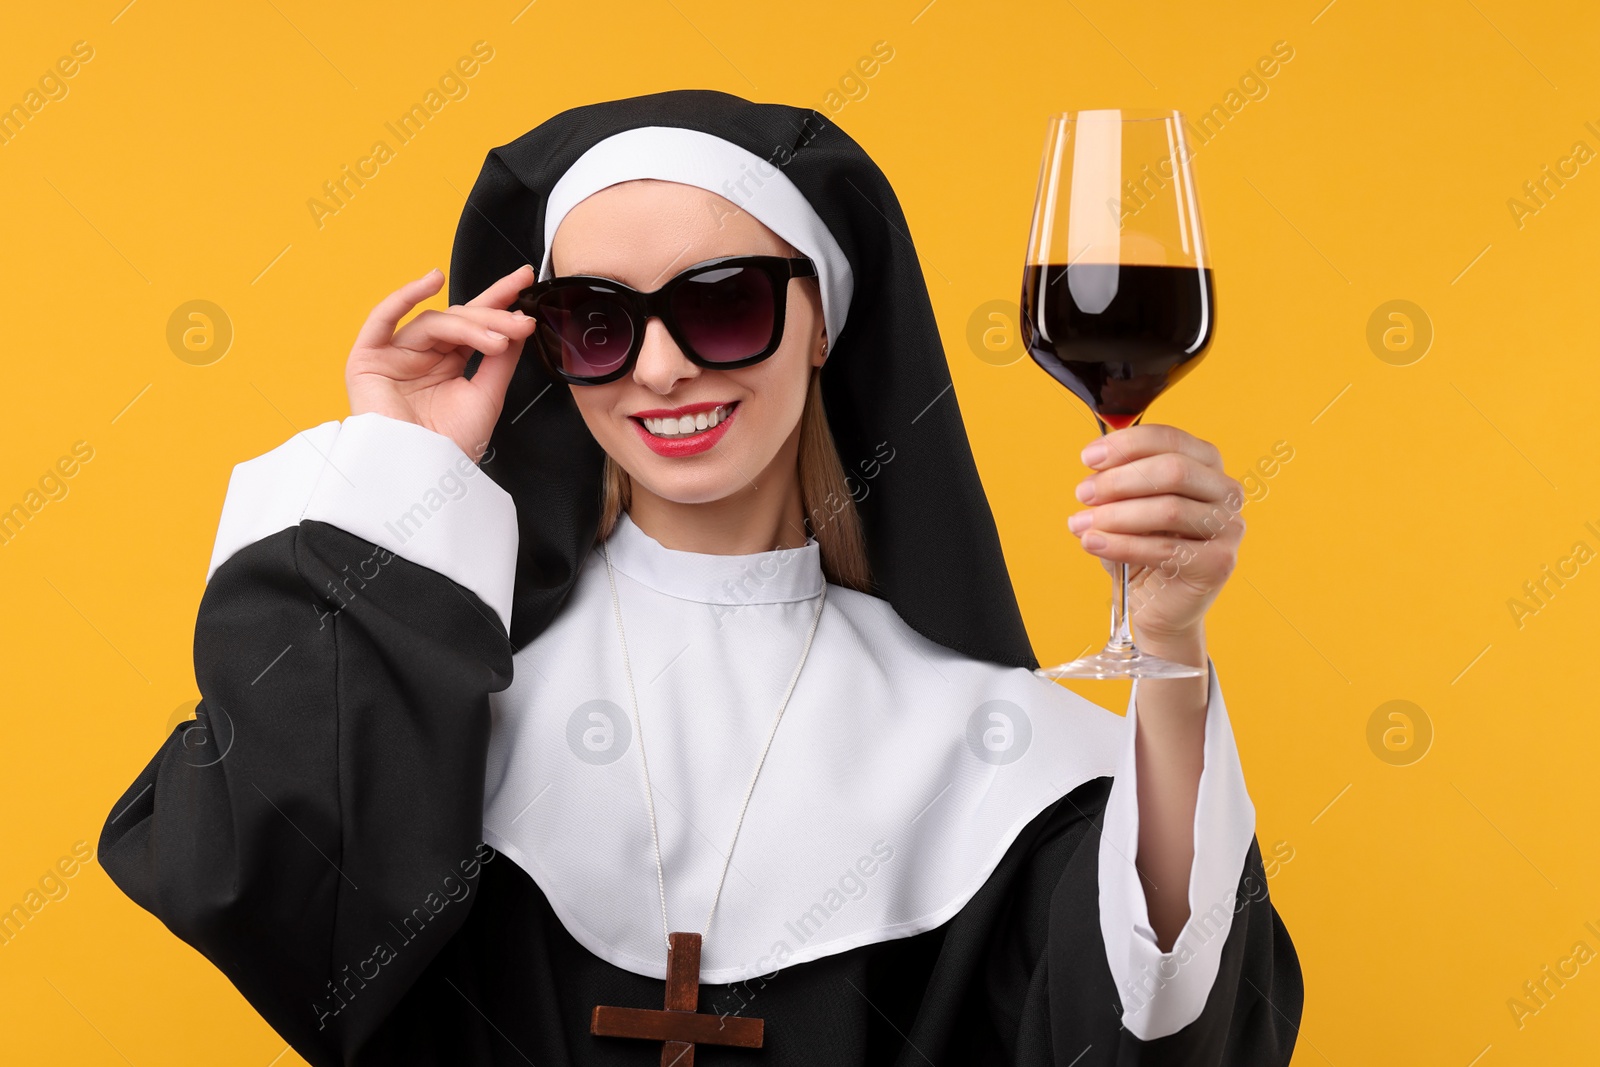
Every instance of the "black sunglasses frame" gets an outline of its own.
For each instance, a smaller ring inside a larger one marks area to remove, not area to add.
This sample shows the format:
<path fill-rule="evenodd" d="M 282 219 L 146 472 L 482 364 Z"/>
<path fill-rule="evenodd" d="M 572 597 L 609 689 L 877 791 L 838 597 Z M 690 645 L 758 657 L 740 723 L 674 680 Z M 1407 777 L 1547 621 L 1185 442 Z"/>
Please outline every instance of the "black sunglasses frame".
<path fill-rule="evenodd" d="M 539 340 L 542 333 L 549 340 L 553 334 L 540 322 L 531 338 L 549 374 L 573 385 L 599 385 L 612 382 L 631 372 L 642 349 L 648 318 L 660 318 L 684 355 L 696 365 L 711 369 L 730 369 L 752 365 L 771 356 L 781 344 L 785 325 L 788 281 L 792 278 L 818 276 L 814 262 L 806 257 L 791 258 L 772 255 L 732 255 L 706 261 L 685 269 L 653 292 L 643 293 L 614 279 L 587 275 L 556 276 L 536 283 L 520 292 L 510 309 L 519 309 L 538 320 L 537 303 L 543 296 L 558 289 L 577 287 L 602 290 L 616 297 L 628 316 L 633 330 L 631 346 L 617 369 L 599 377 L 573 376 L 561 368 L 550 347 Z M 750 267 L 762 271 L 772 285 L 774 308 L 772 337 L 760 352 L 735 360 L 707 360 L 694 350 L 680 326 L 670 304 L 674 290 L 701 274 L 734 266 Z"/>

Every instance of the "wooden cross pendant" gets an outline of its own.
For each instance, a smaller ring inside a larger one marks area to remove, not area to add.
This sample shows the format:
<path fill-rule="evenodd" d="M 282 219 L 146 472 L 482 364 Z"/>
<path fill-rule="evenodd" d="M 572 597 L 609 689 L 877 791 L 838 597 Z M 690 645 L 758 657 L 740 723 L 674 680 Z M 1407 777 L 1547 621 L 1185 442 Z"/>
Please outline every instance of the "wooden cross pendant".
<path fill-rule="evenodd" d="M 698 1013 L 701 935 L 697 933 L 670 932 L 664 1011 L 611 1006 L 595 1006 L 591 1023 L 591 1034 L 663 1041 L 661 1067 L 693 1067 L 695 1043 L 755 1048 L 763 1047 L 764 1023 L 762 1019 Z"/>

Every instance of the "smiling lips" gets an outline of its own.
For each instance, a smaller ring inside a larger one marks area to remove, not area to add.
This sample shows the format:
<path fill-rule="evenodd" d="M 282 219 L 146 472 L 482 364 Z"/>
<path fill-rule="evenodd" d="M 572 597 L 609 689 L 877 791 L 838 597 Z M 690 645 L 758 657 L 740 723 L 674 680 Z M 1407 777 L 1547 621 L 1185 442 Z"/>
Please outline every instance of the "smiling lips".
<path fill-rule="evenodd" d="M 644 443 L 659 455 L 668 456 L 692 455 L 709 449 L 721 438 L 732 421 L 738 405 L 738 401 L 727 403 L 713 403 L 689 405 L 671 410 L 655 409 L 629 417 Z"/>

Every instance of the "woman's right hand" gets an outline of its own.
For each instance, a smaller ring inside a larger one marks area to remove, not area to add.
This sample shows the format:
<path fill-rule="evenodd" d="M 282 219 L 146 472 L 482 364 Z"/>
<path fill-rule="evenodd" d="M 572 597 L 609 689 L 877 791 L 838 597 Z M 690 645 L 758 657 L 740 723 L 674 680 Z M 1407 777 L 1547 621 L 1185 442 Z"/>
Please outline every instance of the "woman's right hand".
<path fill-rule="evenodd" d="M 347 362 L 346 379 L 352 415 L 372 412 L 420 425 L 450 438 L 475 462 L 481 457 L 502 411 L 507 387 L 536 320 L 518 311 L 505 310 L 536 277 L 532 266 L 525 266 L 503 277 L 465 305 L 452 305 L 446 311 L 426 310 L 397 330 L 399 320 L 440 288 L 444 275 L 436 269 L 390 294 L 373 309 L 360 332 Z M 485 354 L 472 379 L 461 375 L 475 349 Z"/>

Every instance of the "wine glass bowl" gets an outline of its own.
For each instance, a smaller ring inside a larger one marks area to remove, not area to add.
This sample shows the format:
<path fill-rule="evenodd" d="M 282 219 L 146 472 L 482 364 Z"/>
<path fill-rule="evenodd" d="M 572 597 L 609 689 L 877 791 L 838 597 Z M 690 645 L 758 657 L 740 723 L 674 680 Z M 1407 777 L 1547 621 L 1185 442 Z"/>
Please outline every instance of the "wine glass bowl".
<path fill-rule="evenodd" d="M 1154 400 L 1191 371 L 1203 357 L 1214 331 L 1215 299 L 1181 113 L 1175 110 L 1100 109 L 1061 112 L 1049 118 L 1024 271 L 1020 308 L 1021 337 L 1035 363 L 1090 407 L 1102 435 L 1137 423 Z M 1037 671 L 1044 678 L 1197 677 L 1206 668 L 1173 663 L 1140 651 L 1134 643 L 1127 612 L 1127 565 L 1116 565 L 1110 641 L 1099 654 Z"/>

